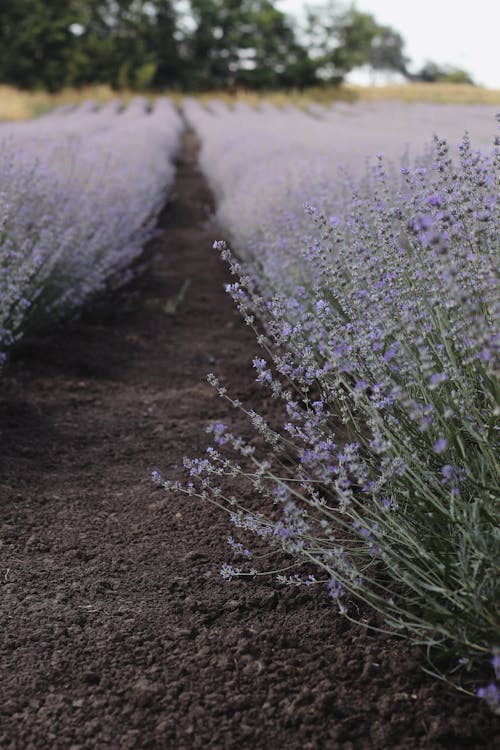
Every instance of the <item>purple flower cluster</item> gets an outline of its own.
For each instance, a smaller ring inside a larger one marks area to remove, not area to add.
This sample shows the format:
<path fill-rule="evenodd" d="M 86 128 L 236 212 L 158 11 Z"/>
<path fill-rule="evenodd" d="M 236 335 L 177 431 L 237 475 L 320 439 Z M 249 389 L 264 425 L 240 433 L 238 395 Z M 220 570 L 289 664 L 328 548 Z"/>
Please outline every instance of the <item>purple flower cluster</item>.
<path fill-rule="evenodd" d="M 486 703 L 493 712 L 500 716 L 500 687 L 498 683 L 500 683 L 500 649 L 494 649 L 491 661 L 495 675 L 495 682 L 490 682 L 488 685 L 478 688 L 476 692 L 477 697 L 485 701 Z"/>

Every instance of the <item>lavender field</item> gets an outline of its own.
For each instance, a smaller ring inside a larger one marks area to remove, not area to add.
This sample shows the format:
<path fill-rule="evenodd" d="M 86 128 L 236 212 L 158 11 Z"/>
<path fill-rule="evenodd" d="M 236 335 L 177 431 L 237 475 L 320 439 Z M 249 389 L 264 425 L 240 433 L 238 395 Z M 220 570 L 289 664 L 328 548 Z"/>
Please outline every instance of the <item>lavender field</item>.
<path fill-rule="evenodd" d="M 354 105 L 338 102 L 329 109 L 312 104 L 309 110 L 267 108 L 261 111 L 239 104 L 232 111 L 215 100 L 210 111 L 191 100 L 184 105 L 184 113 L 202 139 L 201 164 L 217 197 L 218 207 L 217 216 L 233 241 L 239 256 L 250 254 L 266 265 L 266 278 L 272 276 L 275 265 L 277 277 L 283 280 L 282 261 L 290 268 L 299 262 L 304 235 L 309 235 L 311 225 L 302 208 L 309 202 L 322 212 L 331 213 L 352 191 L 352 187 L 373 169 L 379 155 L 383 157 L 385 169 L 399 174 L 402 167 L 413 163 L 433 148 L 432 138 L 434 134 L 449 141 L 450 152 L 457 154 L 456 148 L 466 130 L 471 136 L 473 148 L 491 152 L 495 130 L 495 107 L 427 104 L 407 104 L 395 101 L 372 103 L 361 102 Z"/>
<path fill-rule="evenodd" d="M 500 714 L 500 529 L 497 438 L 499 406 L 498 361 L 498 283 L 500 152 L 495 107 L 383 102 L 281 109 L 185 100 L 179 111 L 169 99 L 158 99 L 150 111 L 146 101 L 137 97 L 123 111 L 113 101 L 101 108 L 91 104 L 57 110 L 36 120 L 0 125 L 0 365 L 26 335 L 51 331 L 145 271 L 144 245 L 152 236 L 175 179 L 175 162 L 186 127 L 200 142 L 199 167 L 213 192 L 219 241 L 202 252 L 222 254 L 234 278 L 225 287 L 255 335 L 254 377 L 275 402 L 278 420 L 256 410 L 213 373 L 209 384 L 251 425 L 243 436 L 227 420 L 208 420 L 209 451 L 185 458 L 186 481 L 170 480 L 159 463 L 152 479 L 172 496 L 215 505 L 230 517 L 229 558 L 219 571 L 227 581 L 271 575 L 276 590 L 323 590 L 341 616 L 389 631 L 422 648 L 422 663 L 427 670 Z"/>

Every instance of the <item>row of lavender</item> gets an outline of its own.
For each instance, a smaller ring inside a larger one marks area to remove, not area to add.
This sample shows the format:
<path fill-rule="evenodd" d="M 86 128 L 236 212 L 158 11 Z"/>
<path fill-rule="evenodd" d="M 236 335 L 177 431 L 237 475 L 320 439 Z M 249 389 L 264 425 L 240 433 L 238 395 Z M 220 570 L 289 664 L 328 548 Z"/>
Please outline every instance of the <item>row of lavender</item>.
<path fill-rule="evenodd" d="M 246 409 L 256 431 L 268 441 L 269 451 L 263 457 L 222 423 L 211 426 L 214 443 L 205 459 L 186 460 L 191 480 L 173 488 L 212 501 L 229 512 L 235 527 L 255 532 L 277 550 L 287 552 L 298 571 L 278 576 L 283 583 L 312 586 L 324 583 L 343 614 L 356 615 L 351 596 L 375 609 L 392 630 L 425 646 L 437 660 L 434 671 L 483 696 L 496 711 L 500 710 L 500 691 L 495 682 L 480 687 L 481 669 L 490 661 L 500 678 L 499 587 L 500 550 L 496 432 L 498 421 L 498 239 L 500 168 L 500 144 L 494 141 L 494 113 L 485 109 L 391 104 L 306 113 L 213 108 L 212 112 L 188 101 L 185 112 L 202 139 L 201 162 L 219 201 L 219 219 L 233 242 L 238 261 L 219 243 L 237 278 L 228 288 L 250 325 L 260 318 L 258 339 L 269 355 L 254 359 L 257 376 L 283 402 L 286 419 L 278 430 L 235 399 L 234 406 Z M 258 574 L 246 545 L 230 537 L 235 558 L 221 570 L 225 577 Z M 228 474 L 239 478 L 243 497 L 268 497 L 275 512 L 263 512 L 262 500 L 247 507 L 236 497 L 226 497 L 219 481 Z M 431 137 L 434 128 L 454 139 L 467 127 L 475 136 L 474 148 L 467 135 L 453 151 L 444 139 Z M 224 386 L 210 378 L 223 397 L 230 398 Z M 367 156 L 380 152 L 386 155 L 366 162 Z M 154 474 L 169 489 L 173 485 Z"/>
<path fill-rule="evenodd" d="M 183 122 L 169 99 L 159 99 L 150 113 L 144 100 L 137 98 L 122 113 L 115 101 L 99 109 L 88 104 L 74 110 L 61 109 L 36 120 L 0 126 L 0 346 L 0 358 L 4 359 L 7 349 L 28 332 L 57 320 L 73 316 L 103 291 L 120 286 L 128 281 L 151 233 L 174 175 L 173 159 L 179 144 Z"/>
<path fill-rule="evenodd" d="M 232 111 L 214 100 L 210 110 L 191 100 L 184 103 L 184 113 L 203 139 L 201 163 L 217 198 L 218 216 L 240 254 L 250 255 L 266 266 L 266 275 L 277 283 L 293 276 L 281 274 L 284 261 L 290 269 L 299 261 L 302 236 L 310 233 L 310 221 L 304 216 L 303 203 L 311 202 L 328 213 L 351 189 L 352 177 L 358 179 L 366 173 L 369 160 L 383 154 L 386 168 L 393 161 L 398 172 L 401 160 L 408 165 L 427 151 L 435 128 L 452 143 L 458 143 L 467 127 L 477 147 L 491 148 L 495 108 L 482 106 L 458 106 L 427 104 L 406 104 L 394 102 L 348 104 L 338 103 L 328 110 L 313 106 L 310 115 L 293 107 L 278 109 L 268 106 L 259 111 L 239 103 Z M 332 182 L 335 188 L 332 198 Z"/>

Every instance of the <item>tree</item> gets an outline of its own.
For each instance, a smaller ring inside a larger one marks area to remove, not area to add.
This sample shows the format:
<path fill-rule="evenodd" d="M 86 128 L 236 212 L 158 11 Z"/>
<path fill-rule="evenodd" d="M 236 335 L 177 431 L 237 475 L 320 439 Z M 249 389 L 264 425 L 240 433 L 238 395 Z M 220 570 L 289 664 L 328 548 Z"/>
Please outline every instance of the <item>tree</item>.
<path fill-rule="evenodd" d="M 183 87 L 186 83 L 183 76 L 183 70 L 185 65 L 182 55 L 182 43 L 184 35 L 180 27 L 180 13 L 174 6 L 171 0 L 158 0 L 155 4 L 155 26 L 152 37 L 152 43 L 155 50 L 156 60 L 156 65 L 152 83 L 157 88 L 171 87 L 169 88 Z"/>
<path fill-rule="evenodd" d="M 404 54 L 404 42 L 402 36 L 389 26 L 380 26 L 376 34 L 372 39 L 369 54 L 368 62 L 373 70 L 392 70 L 407 75 L 407 65 L 409 61 Z"/>
<path fill-rule="evenodd" d="M 145 0 L 87 0 L 83 3 L 85 10 L 83 32 L 79 38 L 81 53 L 85 61 L 80 67 L 75 83 L 79 85 L 92 82 L 108 83 L 117 88 L 140 88 L 151 84 L 156 72 L 157 60 L 155 37 L 157 30 L 156 8 L 159 4 L 154 4 Z"/>
<path fill-rule="evenodd" d="M 449 65 L 440 66 L 436 63 L 428 60 L 419 71 L 412 76 L 413 80 L 431 83 L 438 82 L 476 85 L 469 73 L 462 69 Z"/>
<path fill-rule="evenodd" d="M 377 69 L 388 67 L 405 72 L 407 61 L 403 54 L 404 44 L 402 38 L 392 27 L 379 25 L 373 15 L 359 11 L 353 6 L 345 10 L 338 10 L 336 0 L 329 0 L 324 6 L 307 6 L 306 14 L 305 40 L 317 67 L 320 77 L 331 82 L 340 83 L 353 68 L 367 64 Z"/>
<path fill-rule="evenodd" d="M 271 2 L 266 0 L 252 3 L 248 18 L 249 23 L 243 40 L 245 53 L 243 63 L 235 75 L 235 82 L 257 88 L 274 88 L 284 86 L 306 86 L 315 82 L 315 70 L 309 59 L 307 52 L 297 41 L 295 31 L 285 14 L 275 8 Z"/>
<path fill-rule="evenodd" d="M 369 61 L 373 42 L 379 31 L 379 27 L 374 18 L 371 14 L 361 12 L 351 9 L 339 18 L 338 43 L 332 55 L 332 60 L 336 68 L 343 76 L 352 69 L 365 64 Z"/>
<path fill-rule="evenodd" d="M 285 14 L 275 8 L 271 0 L 191 0 L 191 10 L 195 28 L 186 35 L 188 76 L 190 88 L 229 88 L 240 85 L 271 88 L 283 85 L 306 85 L 314 80 L 314 68 L 309 65 L 307 52 L 297 41 L 294 29 Z"/>
<path fill-rule="evenodd" d="M 80 0 L 53 0 L 49 3 L 39 0 L 3 0 L 0 4 L 0 80 L 24 88 L 46 87 L 51 92 L 71 83 L 80 62 L 77 37 L 72 33 L 71 28 L 82 21 L 84 9 Z"/>
<path fill-rule="evenodd" d="M 326 4 L 320 5 L 306 5 L 305 9 L 306 17 L 305 24 L 302 33 L 303 42 L 315 67 L 316 73 L 321 79 L 340 83 L 343 76 L 342 72 L 336 68 L 333 58 L 336 50 L 339 45 L 339 30 L 340 18 L 335 0 L 327 0 Z"/>

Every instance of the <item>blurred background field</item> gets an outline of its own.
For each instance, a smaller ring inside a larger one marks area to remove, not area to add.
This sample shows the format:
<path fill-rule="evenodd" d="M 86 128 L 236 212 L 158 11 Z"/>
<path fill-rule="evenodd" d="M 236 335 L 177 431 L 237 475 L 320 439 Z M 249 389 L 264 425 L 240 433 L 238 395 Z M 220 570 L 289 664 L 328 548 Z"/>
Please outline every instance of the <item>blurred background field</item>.
<path fill-rule="evenodd" d="M 119 97 L 125 103 L 132 97 L 127 93 L 117 94 L 110 86 L 102 85 L 85 87 L 78 89 L 74 88 L 64 89 L 57 93 L 51 93 L 41 90 L 31 92 L 7 85 L 0 85 L 0 121 L 14 121 L 26 119 L 42 115 L 57 107 L 69 104 L 77 105 L 90 100 L 100 104 Z"/>
<path fill-rule="evenodd" d="M 270 103 L 277 107 L 294 106 L 304 108 L 313 102 L 328 106 L 337 101 L 349 102 L 394 100 L 408 102 L 433 102 L 447 104 L 500 105 L 500 91 L 466 84 L 432 83 L 409 83 L 404 85 L 372 86 L 355 86 L 351 85 L 312 87 L 302 91 L 297 89 L 278 91 L 254 91 L 247 89 L 238 89 L 230 93 L 223 90 L 210 91 L 190 94 L 205 104 L 214 97 L 232 107 L 240 101 L 254 108 L 263 103 Z M 54 94 L 44 91 L 24 91 L 12 86 L 0 85 L 0 121 L 18 121 L 42 115 L 58 107 L 70 104 L 78 105 L 91 100 L 98 106 L 115 99 L 126 105 L 136 93 L 130 90 L 117 92 L 107 85 L 88 86 L 80 88 L 67 88 Z M 145 92 L 151 103 L 160 96 L 169 95 L 178 105 L 184 96 L 178 91 Z"/>
<path fill-rule="evenodd" d="M 467 84 L 433 83 L 409 83 L 396 85 L 378 86 L 369 86 L 351 85 L 312 87 L 305 90 L 273 91 L 258 92 L 242 89 L 231 94 L 221 91 L 203 93 L 197 95 L 201 102 L 206 102 L 215 96 L 229 106 L 233 106 L 235 102 L 243 102 L 251 106 L 257 106 L 263 102 L 268 102 L 278 107 L 293 105 L 306 108 L 311 103 L 330 105 L 337 101 L 353 102 L 360 101 L 374 101 L 393 100 L 411 102 L 433 102 L 447 104 L 475 104 L 500 105 L 500 90 L 488 89 Z"/>
<path fill-rule="evenodd" d="M 374 86 L 370 87 L 352 86 L 346 88 L 361 99 L 373 101 L 378 101 L 386 99 L 393 99 L 411 102 L 415 101 L 444 103 L 448 104 L 486 104 L 491 105 L 500 104 L 500 90 L 489 89 L 468 84 L 440 83 L 432 83 L 416 82 L 411 84 L 401 85 L 389 85 L 381 87 Z"/>

